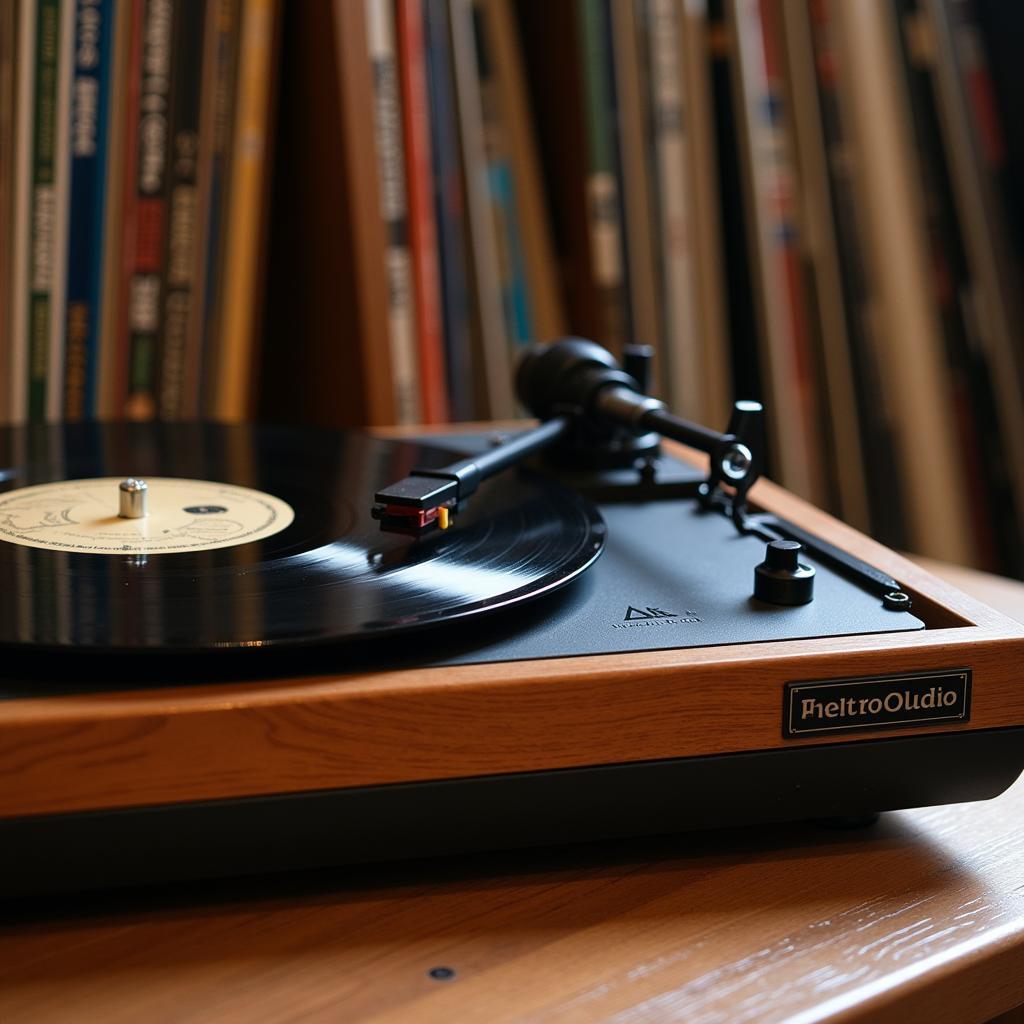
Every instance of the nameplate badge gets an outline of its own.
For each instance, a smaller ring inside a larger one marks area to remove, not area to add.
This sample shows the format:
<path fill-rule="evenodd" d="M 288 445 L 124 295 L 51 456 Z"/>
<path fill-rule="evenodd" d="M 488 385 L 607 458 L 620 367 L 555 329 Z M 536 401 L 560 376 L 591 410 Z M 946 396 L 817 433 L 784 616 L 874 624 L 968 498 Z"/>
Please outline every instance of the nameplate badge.
<path fill-rule="evenodd" d="M 882 728 L 911 727 L 944 722 L 967 722 L 970 717 L 971 687 L 971 669 L 958 669 L 928 673 L 822 681 L 793 682 L 786 684 L 783 711 L 783 734 L 785 738 L 835 734 Z"/>

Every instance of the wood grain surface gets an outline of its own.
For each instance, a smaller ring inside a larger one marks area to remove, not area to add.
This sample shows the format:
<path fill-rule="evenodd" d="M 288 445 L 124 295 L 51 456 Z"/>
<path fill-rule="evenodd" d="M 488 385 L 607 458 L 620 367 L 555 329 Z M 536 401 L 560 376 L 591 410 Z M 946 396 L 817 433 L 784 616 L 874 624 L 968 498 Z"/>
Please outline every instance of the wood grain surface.
<path fill-rule="evenodd" d="M 1024 627 L 763 479 L 752 493 L 758 504 L 833 542 L 894 576 L 914 595 L 915 611 L 933 628 L 917 633 L 854 636 L 508 663 L 497 673 L 488 665 L 308 676 L 267 681 L 152 687 L 50 697 L 6 700 L 0 725 L 0 817 L 369 785 L 768 749 L 817 742 L 817 738 L 783 739 L 780 724 L 781 693 L 787 681 L 965 668 L 973 669 L 971 721 L 923 725 L 903 735 L 1024 724 L 1024 690 L 1018 668 L 1024 660 Z M 835 742 L 854 742 L 888 734 L 868 730 L 834 737 Z"/>
<path fill-rule="evenodd" d="M 279 879 L 73 899 L 5 908 L 0 933 L 0 1019 L 7 1024 L 55 1022 L 331 1022 L 619 1024 L 857 1021 L 941 1024 L 982 1023 L 1024 1002 L 1024 781 L 987 803 L 891 813 L 873 828 L 845 833 L 808 825 L 760 828 Z M 986 579 L 972 574 L 958 580 L 1024 619 L 1024 586 L 986 588 Z M 438 967 L 454 973 L 433 978 Z"/>

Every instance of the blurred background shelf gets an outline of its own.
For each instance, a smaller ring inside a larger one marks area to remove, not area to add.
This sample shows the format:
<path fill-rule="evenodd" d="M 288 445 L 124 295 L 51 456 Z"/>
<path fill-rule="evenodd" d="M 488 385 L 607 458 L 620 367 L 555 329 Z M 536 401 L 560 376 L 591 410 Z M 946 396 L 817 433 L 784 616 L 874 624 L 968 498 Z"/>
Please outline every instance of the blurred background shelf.
<path fill-rule="evenodd" d="M 679 413 L 721 428 L 733 397 L 760 397 L 769 407 L 769 473 L 788 487 L 891 545 L 956 562 L 1024 576 L 1024 347 L 1021 261 L 1024 254 L 1024 85 L 1015 64 L 1024 45 L 1024 8 L 985 0 L 434 0 L 10 0 L 0 12 L 0 423 L 122 417 L 286 420 L 346 426 L 515 417 L 510 371 L 523 346 L 573 332 L 617 348 L 630 341 L 654 346 L 656 391 Z"/>

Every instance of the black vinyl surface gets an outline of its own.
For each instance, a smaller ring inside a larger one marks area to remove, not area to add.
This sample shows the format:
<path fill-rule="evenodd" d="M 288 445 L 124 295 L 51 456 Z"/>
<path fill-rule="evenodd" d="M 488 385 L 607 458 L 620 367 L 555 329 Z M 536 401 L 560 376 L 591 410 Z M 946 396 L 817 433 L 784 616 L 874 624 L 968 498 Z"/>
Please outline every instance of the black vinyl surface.
<path fill-rule="evenodd" d="M 491 443 L 491 437 L 458 435 L 400 444 L 352 434 L 187 424 L 163 427 L 98 425 L 0 433 L 0 496 L 15 487 L 75 476 L 150 474 L 214 479 L 271 492 L 296 508 L 295 523 L 265 541 L 205 552 L 153 556 L 145 566 L 109 555 L 69 555 L 0 542 L 0 698 L 399 667 L 496 662 L 923 629 L 914 614 L 884 609 L 878 597 L 826 565 L 804 556 L 816 568 L 815 601 L 795 608 L 770 605 L 752 598 L 754 566 L 764 558 L 764 545 L 680 492 L 700 480 L 693 469 L 668 456 L 661 459 L 658 478 L 670 485 L 656 495 L 637 493 L 620 470 L 596 505 L 545 476 L 512 470 L 484 484 L 451 530 L 418 540 L 382 532 L 368 513 L 374 489 L 406 474 L 413 465 L 440 466 Z M 388 639 L 402 630 L 411 633 L 400 645 Z"/>
<path fill-rule="evenodd" d="M 419 444 L 323 431 L 201 424 L 91 424 L 0 431 L 0 493 L 43 482 L 106 477 L 167 477 L 207 480 L 253 488 L 284 500 L 296 511 L 294 521 L 281 532 L 262 540 L 212 550 L 153 554 L 142 560 L 128 556 L 44 550 L 0 539 L 0 644 L 42 649 L 164 651 L 338 642 L 393 633 L 468 616 L 529 600 L 569 582 L 599 556 L 606 529 L 594 505 L 554 481 L 519 473 L 484 483 L 454 528 L 417 538 L 382 532 L 370 512 L 376 490 L 408 474 L 414 466 L 437 467 L 452 462 L 452 452 Z"/>

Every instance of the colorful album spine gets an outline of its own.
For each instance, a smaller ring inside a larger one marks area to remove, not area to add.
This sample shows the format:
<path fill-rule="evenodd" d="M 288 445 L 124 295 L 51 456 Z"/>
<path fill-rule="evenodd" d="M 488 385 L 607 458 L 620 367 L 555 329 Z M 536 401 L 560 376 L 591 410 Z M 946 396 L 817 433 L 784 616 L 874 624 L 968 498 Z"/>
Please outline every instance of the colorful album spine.
<path fill-rule="evenodd" d="M 997 556 L 993 527 L 995 508 L 1014 501 L 1002 468 L 1009 465 L 985 359 L 974 362 L 969 337 L 970 326 L 963 314 L 961 300 L 972 288 L 964 246 L 931 83 L 934 48 L 928 45 L 927 26 L 915 0 L 895 0 L 901 47 L 900 67 L 907 86 L 910 120 L 915 136 L 917 155 L 915 175 L 921 186 L 924 226 L 927 236 L 931 299 L 938 316 L 946 355 L 950 405 L 960 451 L 959 469 L 966 484 L 966 496 L 980 567 L 993 571 L 1010 564 Z"/>
<path fill-rule="evenodd" d="M 258 304 L 268 177 L 270 114 L 273 108 L 272 82 L 275 65 L 275 27 L 277 16 L 277 0 L 247 0 L 242 6 L 240 30 L 236 105 L 232 137 L 231 181 L 226 192 L 227 212 L 218 342 L 219 353 L 211 405 L 214 418 L 234 422 L 252 417 L 257 377 Z"/>
<path fill-rule="evenodd" d="M 995 278 L 987 303 L 993 305 L 989 316 L 1009 326 L 998 332 L 1005 336 L 996 343 L 1007 378 L 1016 377 L 1018 407 L 1020 394 L 1024 389 L 1024 345 L 1020 345 L 1020 335 L 1024 328 L 1024 304 L 1021 297 L 1020 281 L 1022 253 L 1014 250 L 1014 242 L 1024 220 L 1019 212 L 1020 182 L 1015 176 L 1010 156 L 1018 151 L 1016 146 L 1011 147 L 1000 113 L 992 71 L 978 19 L 984 7 L 966 0 L 950 0 L 945 6 L 953 54 L 950 71 L 956 73 L 968 124 L 969 140 L 965 150 L 977 163 L 981 189 L 979 217 L 985 237 L 984 247 L 993 265 L 990 275 Z M 1013 6 L 985 5 L 988 18 L 1017 9 Z M 1019 454 L 1014 460 L 1019 483 L 1024 490 L 1024 466 Z M 1009 115 L 1014 111 L 1012 95 L 1006 95 Z M 1004 403 L 1008 407 L 1012 401 L 1007 397 Z M 1015 121 L 1011 129 L 1020 130 Z"/>
<path fill-rule="evenodd" d="M 436 219 L 433 204 L 433 173 L 425 49 L 424 0 L 398 0 L 396 14 L 401 73 L 402 107 L 410 220 L 410 235 L 421 385 L 422 418 L 425 423 L 447 422 L 448 411 Z"/>
<path fill-rule="evenodd" d="M 512 348 L 513 365 L 519 351 L 535 339 L 531 298 L 526 271 L 525 255 L 521 237 L 512 168 L 506 159 L 497 158 L 488 167 L 488 178 L 499 246 L 499 257 L 502 267 L 503 300 L 509 341 Z"/>
<path fill-rule="evenodd" d="M 106 135 L 106 172 L 101 281 L 97 338 L 95 385 L 91 399 L 96 419 L 110 419 L 120 415 L 122 404 L 114 401 L 115 390 L 119 387 L 118 373 L 119 336 L 124 278 L 122 271 L 122 248 L 124 241 L 124 192 L 127 173 L 125 149 L 130 121 L 125 116 L 129 86 L 129 64 L 135 14 L 134 0 L 116 0 L 114 21 L 111 27 L 111 57 L 108 117 Z"/>
<path fill-rule="evenodd" d="M 32 183 L 32 161 L 35 96 L 35 38 L 38 0 L 26 0 L 19 6 L 16 77 L 17 104 L 13 169 L 14 178 L 12 219 L 9 340 L 10 358 L 8 377 L 2 383 L 7 392 L 7 419 L 16 424 L 24 423 L 27 414 L 28 376 L 28 327 L 30 300 L 30 275 Z"/>
<path fill-rule="evenodd" d="M 61 0 L 60 15 L 60 33 L 55 122 L 53 239 L 49 334 L 47 355 L 45 408 L 44 417 L 49 422 L 59 421 L 63 414 L 66 319 L 66 297 L 69 249 L 69 236 L 72 138 L 71 134 L 72 82 L 76 51 L 76 18 L 77 8 L 75 0 Z"/>
<path fill-rule="evenodd" d="M 963 564 L 973 564 L 976 554 L 957 457 L 953 420 L 948 416 L 948 378 L 939 326 L 930 291 L 920 183 L 914 169 L 913 132 L 908 120 L 905 90 L 900 88 L 895 22 L 889 4 L 835 4 L 845 58 L 853 87 L 848 93 L 851 126 L 859 154 L 871 154 L 854 165 L 864 217 L 872 243 L 870 267 L 878 293 L 878 354 L 884 395 L 893 410 L 900 473 L 904 483 L 913 550 Z M 919 437 L 929 437 L 929 458 L 926 465 L 919 460 Z M 935 507 L 943 507 L 942 517 L 934 514 Z"/>
<path fill-rule="evenodd" d="M 774 186 L 766 204 L 772 245 L 767 256 L 777 263 L 777 279 L 782 283 L 781 304 L 789 350 L 789 363 L 794 371 L 788 381 L 799 407 L 803 425 L 802 438 L 806 450 L 804 456 L 811 481 L 811 495 L 821 507 L 836 509 L 835 487 L 826 468 L 830 460 L 821 438 L 828 437 L 828 429 L 817 400 L 818 387 L 821 377 L 815 356 L 820 347 L 815 345 L 809 317 L 809 296 L 799 241 L 799 227 L 796 211 L 796 180 L 789 112 L 786 108 L 785 89 L 779 51 L 780 42 L 774 8 L 765 0 L 758 0 L 757 8 L 763 56 L 763 101 L 760 105 L 766 144 L 774 155 Z"/>
<path fill-rule="evenodd" d="M 651 389 L 655 396 L 671 402 L 668 382 L 661 280 L 660 228 L 654 154 L 655 125 L 651 116 L 652 66 L 648 58 L 649 38 L 647 13 L 640 4 L 611 4 L 612 53 L 618 99 L 618 130 L 622 160 L 622 189 L 625 212 L 623 221 L 629 258 L 628 276 L 635 342 L 655 348 Z"/>
<path fill-rule="evenodd" d="M 57 198 L 57 155 L 56 146 L 58 85 L 61 32 L 61 6 L 59 0 L 40 0 L 37 12 L 35 58 L 35 116 L 32 153 L 31 236 L 28 323 L 28 418 L 34 422 L 42 422 L 46 417 L 53 288 L 55 274 Z"/>
<path fill-rule="evenodd" d="M 549 340 L 564 336 L 567 332 L 560 277 L 556 261 L 550 215 L 544 190 L 535 123 L 530 103 L 521 38 L 513 0 L 477 0 L 479 14 L 486 26 L 496 86 L 503 151 L 508 164 L 515 216 L 515 244 L 522 252 L 514 254 L 517 280 L 522 280 L 521 289 L 529 304 L 529 340 Z"/>
<path fill-rule="evenodd" d="M 741 201 L 743 192 L 738 133 L 735 128 L 738 106 L 737 90 L 732 71 L 736 41 L 729 27 L 725 0 L 707 0 L 706 40 L 716 161 L 721 195 L 721 236 L 726 300 L 729 310 L 731 362 L 733 389 L 737 396 L 756 397 L 764 394 L 763 375 L 757 352 L 758 328 L 752 296 L 753 286 L 745 204 Z M 770 450 L 766 455 L 766 474 L 774 471 Z"/>
<path fill-rule="evenodd" d="M 489 200 L 497 245 L 498 266 L 505 326 L 505 334 L 513 367 L 519 350 L 534 340 L 533 313 L 520 229 L 520 219 L 510 149 L 511 145 L 494 57 L 493 27 L 483 7 L 474 10 L 477 66 Z"/>
<path fill-rule="evenodd" d="M 819 99 L 822 134 L 824 138 L 835 228 L 855 390 L 863 434 L 862 446 L 867 464 L 872 535 L 893 547 L 907 547 L 905 503 L 895 458 L 894 427 L 881 391 L 880 377 L 874 354 L 872 310 L 875 303 L 866 269 L 863 231 L 854 191 L 850 145 L 843 119 L 841 96 L 843 67 L 836 48 L 834 0 L 808 0 Z"/>
<path fill-rule="evenodd" d="M 652 128 L 658 221 L 656 234 L 659 242 L 661 278 L 661 310 L 665 336 L 662 352 L 669 400 L 679 414 L 706 423 L 700 357 L 693 246 L 695 233 L 689 204 L 692 187 L 687 155 L 689 122 L 681 61 L 679 10 L 674 0 L 647 0 L 645 21 Z"/>
<path fill-rule="evenodd" d="M 413 293 L 405 170 L 393 11 L 388 0 L 366 0 L 366 16 L 368 43 L 374 86 L 374 120 L 380 179 L 381 214 L 387 226 L 387 244 L 384 256 L 390 296 L 389 328 L 397 414 L 399 423 L 415 423 L 421 419 L 419 392 L 419 373 L 416 349 L 416 313 Z"/>
<path fill-rule="evenodd" d="M 0 160 L 0 425 L 7 424 L 9 416 L 8 405 L 10 396 L 6 384 L 6 376 L 9 372 L 12 319 L 10 297 L 13 284 L 11 261 L 13 254 L 12 238 L 13 194 L 16 160 L 12 158 L 16 145 L 15 136 L 16 114 L 15 65 L 18 30 L 16 4 L 0 4 L 0 153 L 5 154 Z"/>
<path fill-rule="evenodd" d="M 181 419 L 185 409 L 186 346 L 192 295 L 197 269 L 196 251 L 197 171 L 199 156 L 199 125 L 205 4 L 200 0 L 178 0 L 179 4 L 172 65 L 174 77 L 174 96 L 170 128 L 169 158 L 168 223 L 165 258 L 166 284 L 163 299 L 163 325 L 159 375 L 159 405 L 161 416 L 166 419 Z"/>
<path fill-rule="evenodd" d="M 129 419 L 150 419 L 157 411 L 156 393 L 167 210 L 168 150 L 169 117 L 175 8 L 174 0 L 146 0 L 142 32 L 142 49 L 135 185 L 135 231 L 133 270 L 129 290 L 128 392 L 123 412 Z"/>
<path fill-rule="evenodd" d="M 69 233 L 64 389 L 64 414 L 67 419 L 76 420 L 94 415 L 101 308 L 105 210 L 107 186 L 106 166 L 113 36 L 117 0 L 77 0 L 71 134 L 71 215 Z"/>
<path fill-rule="evenodd" d="M 706 423 L 726 423 L 733 399 L 732 365 L 723 262 L 722 186 L 718 154 L 714 142 L 710 64 L 708 50 L 708 0 L 688 0 L 679 6 L 681 61 L 687 112 L 689 194 L 694 236 L 692 247 L 698 319 L 698 342 L 703 389 L 702 404 Z"/>
<path fill-rule="evenodd" d="M 999 20 L 1017 7 L 924 1 L 917 12 L 927 29 L 924 39 L 930 46 L 932 94 L 937 103 L 970 280 L 958 290 L 977 380 L 992 399 L 975 399 L 982 450 L 993 471 L 992 510 L 1000 543 L 999 571 L 1020 576 L 1024 557 L 1024 406 L 1021 402 L 1023 348 L 1020 344 L 1021 325 L 1024 320 L 1020 298 L 1019 271 L 1011 238 L 1013 218 L 1007 216 L 1006 140 L 994 100 L 988 56 L 979 33 L 979 17 Z M 1016 67 L 1017 53 L 1011 39 L 990 39 Z"/>
<path fill-rule="evenodd" d="M 625 280 L 624 242 L 621 221 L 621 202 L 615 150 L 616 146 L 610 92 L 612 77 L 608 46 L 607 10 L 604 3 L 591 0 L 576 0 L 583 63 L 586 129 L 588 144 L 589 175 L 586 187 L 591 243 L 592 271 L 600 296 L 605 337 L 599 341 L 619 350 L 628 339 L 629 329 Z"/>
<path fill-rule="evenodd" d="M 121 215 L 110 226 L 121 234 L 112 259 L 118 280 L 111 292 L 115 306 L 103 319 L 110 325 L 102 342 L 110 350 L 102 354 L 101 365 L 112 379 L 100 382 L 99 408 L 102 418 L 118 418 L 124 415 L 128 395 L 131 342 L 130 311 L 131 289 L 134 278 L 138 199 L 136 187 L 138 162 L 143 40 L 146 0 L 122 0 L 129 5 L 123 95 L 117 98 L 120 104 L 119 116 L 122 132 L 120 151 L 111 157 L 119 162 L 120 190 L 111 200 Z"/>
<path fill-rule="evenodd" d="M 214 30 L 216 35 L 212 92 L 208 98 L 213 105 L 209 162 L 205 167 L 207 195 L 203 212 L 204 222 L 200 230 L 206 241 L 202 254 L 202 273 L 201 296 L 193 303 L 194 315 L 190 328 L 187 372 L 190 382 L 188 397 L 191 413 L 210 408 L 215 385 L 218 326 L 223 294 L 224 261 L 228 204 L 227 184 L 231 168 L 232 127 L 235 107 L 240 15 L 240 0 L 214 0 L 216 24 Z"/>
<path fill-rule="evenodd" d="M 475 411 L 472 358 L 473 336 L 468 289 L 468 241 L 466 235 L 464 184 L 460 156 L 449 27 L 449 11 L 446 4 L 430 2 L 425 5 L 426 52 L 432 135 L 433 181 L 442 291 L 443 321 L 445 334 L 447 381 L 451 415 L 456 420 L 472 419 Z"/>
<path fill-rule="evenodd" d="M 489 418 L 506 419 L 514 416 L 516 407 L 511 383 L 512 371 L 506 327 L 499 256 L 487 170 L 488 162 L 484 133 L 483 101 L 481 94 L 473 0 L 449 0 L 452 63 L 458 121 L 458 133 L 465 188 L 465 203 L 474 331 L 474 371 L 478 409 Z"/>
<path fill-rule="evenodd" d="M 735 0 L 729 11 L 735 43 L 734 65 L 740 114 L 737 125 L 745 177 L 743 196 L 749 208 L 749 247 L 755 272 L 753 295 L 759 319 L 760 353 L 765 373 L 765 393 L 775 414 L 768 422 L 771 435 L 771 448 L 782 481 L 795 492 L 822 506 L 828 504 L 823 469 L 817 445 L 822 432 L 807 419 L 798 353 L 800 322 L 791 296 L 785 256 L 793 226 L 790 219 L 791 175 L 780 97 L 771 86 L 766 61 L 764 25 L 758 0 Z"/>

